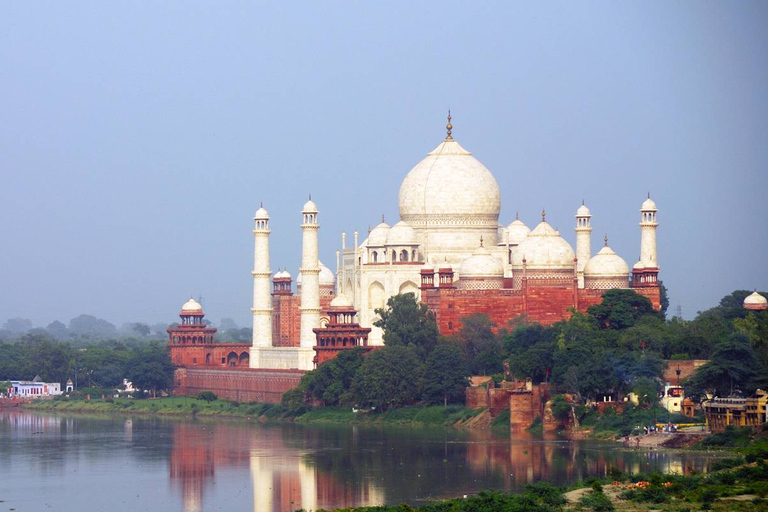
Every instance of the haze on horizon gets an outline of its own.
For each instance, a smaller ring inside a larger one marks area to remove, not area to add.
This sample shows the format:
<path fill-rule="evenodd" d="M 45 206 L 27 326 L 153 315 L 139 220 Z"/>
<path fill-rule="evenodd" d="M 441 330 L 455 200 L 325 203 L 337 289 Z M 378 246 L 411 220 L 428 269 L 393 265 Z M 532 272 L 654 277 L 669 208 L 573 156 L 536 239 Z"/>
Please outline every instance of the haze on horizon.
<path fill-rule="evenodd" d="M 593 254 L 607 233 L 612 248 L 632 266 L 640 250 L 639 208 L 648 191 L 658 206 L 660 275 L 669 291 L 671 316 L 679 306 L 685 319 L 714 305 L 734 289 L 768 289 L 768 143 L 768 3 L 758 1 L 693 3 L 422 3 L 292 5 L 251 2 L 126 4 L 4 2 L 0 7 L 0 322 L 16 317 L 29 318 L 38 327 L 88 313 L 113 322 L 174 322 L 185 299 L 202 295 L 207 316 L 217 324 L 224 316 L 250 327 L 253 214 L 262 201 L 271 214 L 271 268 L 297 273 L 301 255 L 300 209 L 310 193 L 320 209 L 320 259 L 333 270 L 342 232 L 360 231 L 361 242 L 383 214 L 391 224 L 398 219 L 398 189 L 407 172 L 445 137 L 445 111 L 453 111 L 453 136 L 493 172 L 502 190 L 501 224 L 508 224 L 516 214 L 532 229 L 546 207 L 548 220 L 574 246 L 574 214 L 583 198 L 593 214 Z"/>

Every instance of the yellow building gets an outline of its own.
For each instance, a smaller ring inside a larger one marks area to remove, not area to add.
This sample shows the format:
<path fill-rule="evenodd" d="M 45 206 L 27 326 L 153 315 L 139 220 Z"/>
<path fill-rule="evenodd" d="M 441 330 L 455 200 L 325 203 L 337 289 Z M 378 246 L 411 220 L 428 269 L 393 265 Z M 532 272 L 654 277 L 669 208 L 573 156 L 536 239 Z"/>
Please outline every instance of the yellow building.
<path fill-rule="evenodd" d="M 746 398 L 716 398 L 702 402 L 702 406 L 705 412 L 708 426 L 711 431 L 722 431 L 727 426 L 743 427 L 760 425 L 767 421 L 766 412 L 766 405 L 768 401 L 768 392 L 758 389 L 753 396 Z"/>

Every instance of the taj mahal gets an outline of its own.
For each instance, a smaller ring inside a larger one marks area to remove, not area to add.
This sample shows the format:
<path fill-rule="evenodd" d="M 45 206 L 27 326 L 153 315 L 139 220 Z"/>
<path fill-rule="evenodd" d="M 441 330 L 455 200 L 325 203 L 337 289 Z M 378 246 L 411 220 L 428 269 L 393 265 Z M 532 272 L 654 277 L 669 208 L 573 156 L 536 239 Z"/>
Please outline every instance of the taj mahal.
<path fill-rule="evenodd" d="M 575 249 L 547 222 L 545 210 L 541 212 L 541 220 L 532 230 L 517 218 L 506 224 L 500 223 L 501 192 L 492 172 L 453 138 L 450 114 L 445 138 L 407 173 L 399 189 L 399 221 L 390 226 L 383 219 L 366 235 L 341 233 L 341 248 L 337 251 L 336 273 L 318 260 L 318 230 L 321 218 L 320 209 L 310 197 L 301 210 L 302 246 L 301 266 L 295 281 L 287 270 L 273 273 L 270 263 L 270 217 L 263 204 L 254 215 L 253 316 L 253 344 L 233 350 L 237 358 L 204 355 L 205 349 L 198 347 L 195 367 L 245 366 L 252 369 L 309 370 L 325 359 L 317 357 L 321 350 L 382 346 L 384 333 L 374 325 L 377 308 L 383 308 L 390 296 L 411 292 L 434 313 L 441 335 L 457 333 L 463 317 L 483 312 L 500 327 L 521 316 L 547 325 L 600 302 L 606 289 L 630 288 L 650 299 L 655 308 L 660 308 L 659 268 L 656 242 L 657 208 L 650 195 L 642 201 L 639 214 L 640 259 L 631 267 L 609 247 L 607 237 L 595 253 L 592 248 L 591 212 L 583 202 L 575 211 Z M 201 315 L 202 307 L 193 300 L 184 305 L 181 315 Z M 177 354 L 174 363 L 191 366 L 189 358 Z M 178 341 L 177 351 L 185 346 L 192 350 L 190 342 Z"/>

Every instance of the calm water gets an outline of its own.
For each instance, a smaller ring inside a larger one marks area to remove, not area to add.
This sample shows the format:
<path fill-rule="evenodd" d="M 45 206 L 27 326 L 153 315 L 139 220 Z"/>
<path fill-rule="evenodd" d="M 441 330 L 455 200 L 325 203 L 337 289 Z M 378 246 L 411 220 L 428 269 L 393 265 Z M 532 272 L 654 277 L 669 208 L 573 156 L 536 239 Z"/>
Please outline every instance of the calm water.
<path fill-rule="evenodd" d="M 283 424 L 266 425 L 244 421 L 181 421 L 152 418 L 101 418 L 0 411 L 0 511 L 164 511 L 226 510 L 231 511 L 278 511 L 417 502 L 435 498 L 453 497 L 488 489 L 520 490 L 529 482 L 544 480 L 562 484 L 596 475 L 605 475 L 611 466 L 630 472 L 657 470 L 668 472 L 706 471 L 713 458 L 705 454 L 626 450 L 612 443 L 570 442 L 554 437 L 543 440 L 523 436 L 510 439 L 483 432 L 466 432 L 453 430 L 327 426 Z"/>

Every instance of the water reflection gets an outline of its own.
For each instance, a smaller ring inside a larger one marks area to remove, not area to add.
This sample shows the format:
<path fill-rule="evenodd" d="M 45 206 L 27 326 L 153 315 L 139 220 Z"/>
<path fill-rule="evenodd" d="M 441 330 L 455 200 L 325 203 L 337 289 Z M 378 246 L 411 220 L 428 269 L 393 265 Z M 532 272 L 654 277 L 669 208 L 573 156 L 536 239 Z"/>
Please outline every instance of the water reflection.
<path fill-rule="evenodd" d="M 221 508 L 275 511 L 414 503 L 472 493 L 485 489 L 521 490 L 526 484 L 541 480 L 564 484 L 592 476 L 607 476 L 612 466 L 624 472 L 655 471 L 684 473 L 707 470 L 713 457 L 706 454 L 625 449 L 613 443 L 572 442 L 553 436 L 542 439 L 517 433 L 512 440 L 489 433 L 434 429 L 376 428 L 345 426 L 312 426 L 234 421 L 173 421 L 151 418 L 57 416 L 3 411 L 0 415 L 0 464 L 8 469 L 3 498 L 11 505 L 30 505 L 23 509 L 35 509 L 38 501 L 47 500 L 60 506 L 52 510 L 157 509 L 196 511 Z M 36 484 L 26 477 L 28 472 L 35 472 Z M 62 484 L 61 474 L 67 474 L 66 486 Z"/>

